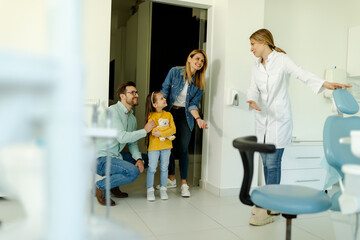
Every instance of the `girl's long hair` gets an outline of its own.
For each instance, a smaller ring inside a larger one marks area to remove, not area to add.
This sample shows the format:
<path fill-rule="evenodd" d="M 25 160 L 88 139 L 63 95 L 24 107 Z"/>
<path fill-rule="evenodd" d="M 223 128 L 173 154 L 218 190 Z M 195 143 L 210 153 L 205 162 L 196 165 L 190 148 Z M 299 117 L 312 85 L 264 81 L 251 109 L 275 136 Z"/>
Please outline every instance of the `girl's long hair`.
<path fill-rule="evenodd" d="M 286 52 L 280 48 L 279 48 L 275 46 L 273 37 L 270 31 L 266 29 L 259 29 L 251 35 L 249 39 L 253 39 L 259 42 L 265 42 L 270 48 L 270 49 L 274 50 L 278 52 L 282 52 L 282 53 L 286 54 Z"/>
<path fill-rule="evenodd" d="M 205 88 L 205 70 L 206 72 L 208 62 L 206 53 L 204 50 L 200 49 L 195 49 L 189 54 L 187 60 L 190 56 L 191 59 L 195 55 L 199 53 L 203 55 L 204 59 L 204 63 L 202 68 L 195 73 L 195 86 L 199 87 L 202 90 L 206 89 Z M 192 80 L 191 70 L 190 63 L 186 60 L 185 72 L 184 77 L 184 81 L 188 80 L 189 84 L 191 84 Z"/>
<path fill-rule="evenodd" d="M 147 123 L 151 114 L 151 113 L 156 112 L 156 110 L 153 106 L 153 102 L 154 104 L 156 101 L 156 95 L 160 93 L 160 91 L 155 91 L 150 93 L 149 93 L 146 99 L 145 114 L 145 123 Z M 146 138 L 145 141 L 146 146 L 148 146 L 149 140 L 149 134 L 151 133 L 148 133 Z"/>

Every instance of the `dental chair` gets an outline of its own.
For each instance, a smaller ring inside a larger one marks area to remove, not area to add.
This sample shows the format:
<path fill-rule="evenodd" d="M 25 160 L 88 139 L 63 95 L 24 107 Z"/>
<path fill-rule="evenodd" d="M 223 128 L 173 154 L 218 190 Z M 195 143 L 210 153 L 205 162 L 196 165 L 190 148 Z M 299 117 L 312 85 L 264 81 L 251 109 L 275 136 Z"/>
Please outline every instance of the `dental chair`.
<path fill-rule="evenodd" d="M 353 115 L 359 111 L 359 105 L 351 94 L 347 91 L 343 89 L 337 89 L 333 91 L 334 101 L 339 114 L 337 115 L 328 117 L 324 126 L 323 136 L 325 157 L 330 166 L 334 167 L 343 179 L 345 174 L 341 170 L 342 166 L 346 164 L 360 164 L 360 159 L 355 156 L 351 151 L 351 148 L 349 144 L 341 144 L 339 140 L 342 138 L 350 136 L 350 131 L 355 130 L 360 130 L 360 117 L 356 116 L 347 117 L 343 117 L 343 114 Z M 338 201 L 339 196 L 341 195 L 341 191 L 337 191 L 332 197 L 332 205 L 331 210 L 340 211 L 340 207 Z"/>
<path fill-rule="evenodd" d="M 325 211 L 331 208 L 333 210 L 339 209 L 338 198 L 341 192 L 334 194 L 332 200 L 326 193 L 308 187 L 289 185 L 267 185 L 254 189 L 250 195 L 250 189 L 254 168 L 253 164 L 254 152 L 271 153 L 276 150 L 274 145 L 257 143 L 257 139 L 255 136 L 239 137 L 233 141 L 233 146 L 239 150 L 244 168 L 244 176 L 239 196 L 241 203 L 251 206 L 256 205 L 257 207 L 280 212 L 286 219 L 286 240 L 291 240 L 291 221 L 299 214 L 307 214 Z M 339 116 L 331 116 L 327 118 L 324 128 L 324 149 L 327 162 L 339 172 L 342 177 L 344 176 L 341 170 L 342 165 L 349 163 L 352 164 L 360 164 L 360 161 L 351 153 L 350 146 L 339 143 L 339 139 L 350 135 L 350 130 L 360 130 L 360 118 L 355 116 L 346 118 Z M 356 101 L 350 93 L 343 89 L 338 89 L 333 92 L 334 100 L 340 114 L 354 114 L 359 111 L 359 107 Z"/>
<path fill-rule="evenodd" d="M 324 192 L 311 188 L 302 186 L 288 185 L 272 184 L 259 187 L 253 190 L 250 196 L 250 190 L 254 168 L 253 164 L 254 152 L 269 153 L 273 153 L 276 149 L 274 145 L 270 144 L 258 144 L 256 136 L 247 136 L 238 138 L 233 141 L 233 146 L 239 150 L 244 168 L 244 176 L 239 196 L 240 200 L 243 204 L 251 206 L 255 205 L 258 207 L 279 212 L 286 220 L 286 240 L 291 240 L 291 225 L 292 219 L 297 217 L 298 214 L 307 214 L 316 213 L 328 210 L 331 206 L 331 199 Z"/>

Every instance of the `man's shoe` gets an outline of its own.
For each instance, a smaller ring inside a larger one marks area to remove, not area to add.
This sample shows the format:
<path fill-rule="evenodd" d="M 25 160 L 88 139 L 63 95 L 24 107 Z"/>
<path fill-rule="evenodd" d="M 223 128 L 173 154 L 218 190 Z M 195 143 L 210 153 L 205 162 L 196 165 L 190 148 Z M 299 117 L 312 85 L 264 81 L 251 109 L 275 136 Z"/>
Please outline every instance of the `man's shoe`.
<path fill-rule="evenodd" d="M 261 226 L 274 222 L 274 218 L 270 215 L 268 214 L 268 210 L 264 209 L 260 209 L 259 208 L 258 213 L 250 218 L 249 223 L 251 225 L 257 226 Z"/>
<path fill-rule="evenodd" d="M 189 186 L 186 184 L 182 184 L 181 189 L 181 196 L 184 197 L 190 197 Z"/>
<path fill-rule="evenodd" d="M 106 198 L 104 194 L 104 191 L 97 188 L 96 189 L 96 197 L 98 201 L 101 205 L 106 206 Z M 110 198 L 110 206 L 115 206 L 115 202 Z"/>
<path fill-rule="evenodd" d="M 155 197 L 154 192 L 155 191 L 153 187 L 151 187 L 147 189 L 147 200 L 150 201 L 155 201 Z"/>
<path fill-rule="evenodd" d="M 163 186 L 160 188 L 160 198 L 163 200 L 167 200 L 168 198 L 167 192 L 167 188 Z"/>
<path fill-rule="evenodd" d="M 173 180 L 167 179 L 167 189 L 175 188 L 177 187 L 176 183 L 176 179 Z M 160 185 L 157 185 L 156 188 L 158 190 L 160 190 Z"/>
<path fill-rule="evenodd" d="M 120 187 L 115 187 L 110 190 L 110 191 L 114 197 L 121 198 L 127 198 L 128 196 L 128 194 L 124 192 L 120 192 L 122 191 L 118 188 Z"/>

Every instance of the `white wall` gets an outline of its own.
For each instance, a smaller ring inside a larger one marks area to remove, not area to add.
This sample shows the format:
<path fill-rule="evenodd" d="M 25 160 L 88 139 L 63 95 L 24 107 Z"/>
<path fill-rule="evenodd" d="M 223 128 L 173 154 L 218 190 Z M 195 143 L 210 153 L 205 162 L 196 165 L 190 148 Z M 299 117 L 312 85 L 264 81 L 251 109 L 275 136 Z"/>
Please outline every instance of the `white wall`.
<path fill-rule="evenodd" d="M 246 92 L 249 86 L 252 66 L 254 61 L 254 57 L 250 51 L 250 46 L 249 37 L 255 30 L 263 27 L 264 17 L 264 0 L 241 1 L 231 0 L 229 4 L 228 21 L 227 26 L 229 30 L 226 40 L 226 70 L 227 76 L 226 76 L 224 97 L 228 100 L 228 92 L 230 88 L 234 88 L 238 91 L 240 96 L 238 108 L 225 106 L 224 111 L 224 132 L 223 139 L 222 172 L 221 170 L 222 180 L 220 184 L 221 191 L 220 195 L 239 194 L 238 189 L 234 193 L 233 189 L 237 189 L 241 184 L 243 175 L 243 170 L 239 153 L 232 145 L 232 141 L 239 136 L 254 135 L 254 120 L 252 112 L 250 112 L 246 100 Z"/>
<path fill-rule="evenodd" d="M 47 6 L 43 0 L 25 1 L 27 0 L 16 0 L 12 1 L 0 0 L 0 50 L 14 51 L 31 54 L 44 55 L 47 53 L 49 47 L 48 36 L 49 29 L 47 23 Z"/>
<path fill-rule="evenodd" d="M 270 1 L 265 1 L 265 27 L 269 29 L 274 35 L 275 45 L 285 50 L 288 54 L 297 64 L 319 76 L 324 78 L 326 68 L 337 66 L 341 70 L 346 70 L 347 54 L 347 46 L 348 28 L 353 26 L 360 25 L 360 1 L 356 0 L 346 0 L 342 1 L 332 0 L 316 0 L 318 1 L 304 0 L 300 1 L 294 0 L 274 0 Z M 321 95 L 316 95 L 308 88 L 298 80 L 292 79 L 290 86 L 290 97 L 292 102 L 292 106 L 294 122 L 294 128 L 293 135 L 300 140 L 322 140 L 322 133 L 323 125 L 327 116 L 332 114 L 331 109 L 331 101 L 325 98 Z"/>
<path fill-rule="evenodd" d="M 84 43 L 85 81 L 86 88 L 85 93 L 85 98 L 90 99 L 99 99 L 107 105 L 108 101 L 109 75 L 110 47 L 110 36 L 111 14 L 111 1 L 85 0 L 84 5 L 83 21 L 84 29 Z"/>
<path fill-rule="evenodd" d="M 250 46 L 248 38 L 254 30 L 263 27 L 264 5 L 264 0 L 258 0 L 252 1 L 248 0 L 224 0 L 220 1 L 214 1 L 213 7 L 209 9 L 208 38 L 209 71 L 209 77 L 207 80 L 205 118 L 210 124 L 209 130 L 204 131 L 202 183 L 206 189 L 218 195 L 238 194 L 242 178 L 243 172 L 239 154 L 232 146 L 232 142 L 236 137 L 253 134 L 253 117 L 248 111 L 248 107 L 245 102 L 245 92 L 249 85 L 250 73 L 251 66 L 254 60 L 250 53 Z M 227 106 L 227 101 L 228 93 L 230 88 L 236 88 L 240 93 L 240 106 L 236 108 Z"/>

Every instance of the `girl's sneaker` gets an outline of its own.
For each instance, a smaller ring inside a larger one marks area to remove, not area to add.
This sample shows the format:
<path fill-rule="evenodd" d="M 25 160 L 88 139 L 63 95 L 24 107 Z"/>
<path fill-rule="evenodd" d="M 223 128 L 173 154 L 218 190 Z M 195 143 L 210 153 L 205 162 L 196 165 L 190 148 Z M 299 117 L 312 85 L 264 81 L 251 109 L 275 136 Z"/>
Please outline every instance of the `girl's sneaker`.
<path fill-rule="evenodd" d="M 181 196 L 184 197 L 190 197 L 189 186 L 186 184 L 182 184 L 181 189 Z"/>
<path fill-rule="evenodd" d="M 167 200 L 168 198 L 167 192 L 167 188 L 163 186 L 161 186 L 160 191 L 160 198 L 163 200 Z"/>
<path fill-rule="evenodd" d="M 150 188 L 148 188 L 147 191 L 147 200 L 150 201 L 155 201 L 154 188 L 152 187 Z"/>

